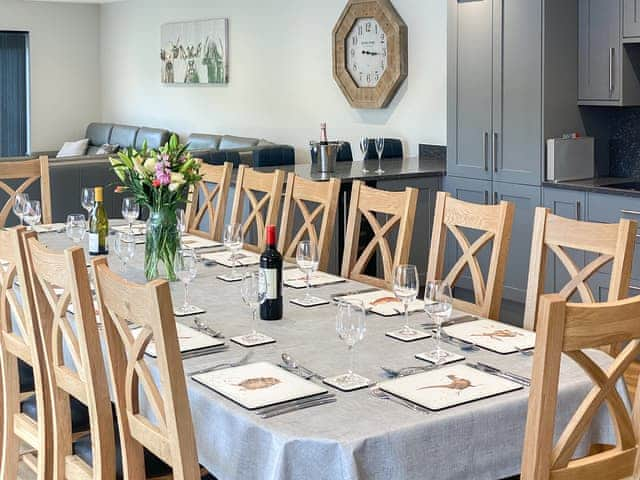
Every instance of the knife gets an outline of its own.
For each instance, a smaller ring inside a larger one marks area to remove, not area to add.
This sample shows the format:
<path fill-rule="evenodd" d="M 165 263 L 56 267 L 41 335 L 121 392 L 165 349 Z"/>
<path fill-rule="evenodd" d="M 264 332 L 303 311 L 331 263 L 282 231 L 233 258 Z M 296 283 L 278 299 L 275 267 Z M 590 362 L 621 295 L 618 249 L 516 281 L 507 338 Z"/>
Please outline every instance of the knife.
<path fill-rule="evenodd" d="M 301 410 L 317 406 L 325 405 L 326 404 L 334 403 L 338 400 L 334 398 L 326 398 L 323 399 L 298 405 L 285 408 L 266 414 L 259 415 L 264 419 L 268 419 L 276 416 Z"/>
<path fill-rule="evenodd" d="M 254 411 L 257 415 L 262 415 L 267 414 L 287 408 L 294 406 L 299 406 L 307 403 L 320 401 L 321 400 L 335 398 L 336 396 L 335 394 L 327 392 L 309 397 L 297 399 L 265 407 L 260 408 Z"/>
<path fill-rule="evenodd" d="M 442 328 L 447 327 L 455 325 L 467 323 L 475 321 L 480 320 L 478 317 L 471 315 L 462 315 L 464 316 L 457 317 L 449 320 L 442 323 Z M 438 327 L 433 323 L 426 323 L 421 325 L 426 329 Z"/>
<path fill-rule="evenodd" d="M 375 288 L 367 288 L 369 289 L 365 289 L 356 291 L 342 293 L 335 295 L 334 294 L 331 298 L 333 302 L 338 301 L 339 299 L 351 296 L 367 293 L 378 291 L 381 289 Z"/>
<path fill-rule="evenodd" d="M 511 372 L 502 370 L 492 366 L 485 364 L 481 362 L 477 362 L 476 364 L 466 364 L 479 370 L 494 374 L 501 377 L 515 382 L 527 387 L 530 387 L 531 383 L 530 379 Z"/>

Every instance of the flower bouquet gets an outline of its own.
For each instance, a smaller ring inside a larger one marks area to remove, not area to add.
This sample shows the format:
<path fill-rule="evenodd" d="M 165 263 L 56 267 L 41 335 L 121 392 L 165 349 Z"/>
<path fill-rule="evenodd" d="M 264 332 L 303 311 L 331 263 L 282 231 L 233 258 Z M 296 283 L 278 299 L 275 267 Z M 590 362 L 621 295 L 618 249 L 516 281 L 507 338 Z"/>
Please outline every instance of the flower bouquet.
<path fill-rule="evenodd" d="M 140 151 L 130 148 L 118 153 L 118 158 L 110 158 L 111 165 L 121 184 L 116 188 L 117 192 L 129 192 L 134 196 L 138 204 L 149 209 L 150 214 L 147 224 L 145 254 L 145 273 L 147 280 L 158 278 L 158 267 L 160 263 L 164 264 L 167 276 L 170 281 L 176 281 L 174 259 L 179 243 L 179 233 L 175 211 L 187 202 L 190 188 L 201 179 L 200 170 L 201 160 L 192 158 L 185 145 L 181 145 L 176 135 L 172 135 L 168 143 L 158 150 L 148 149 L 146 141 Z"/>

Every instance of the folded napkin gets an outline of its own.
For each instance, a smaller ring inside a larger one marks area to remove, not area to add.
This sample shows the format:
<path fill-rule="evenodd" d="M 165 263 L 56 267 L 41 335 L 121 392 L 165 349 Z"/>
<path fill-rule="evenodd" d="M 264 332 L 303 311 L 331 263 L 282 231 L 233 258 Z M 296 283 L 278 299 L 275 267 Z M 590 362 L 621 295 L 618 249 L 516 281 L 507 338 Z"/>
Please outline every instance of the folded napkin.
<path fill-rule="evenodd" d="M 224 340 L 217 339 L 196 330 L 183 324 L 176 323 L 180 352 L 183 354 L 200 350 L 205 350 L 224 345 Z M 144 353 L 152 357 L 157 357 L 155 342 L 151 341 Z M 133 336 L 137 338 L 141 330 L 140 328 L 132 329 Z"/>
<path fill-rule="evenodd" d="M 375 291 L 343 296 L 338 298 L 343 301 L 358 300 L 363 302 L 365 309 L 383 316 L 390 316 L 401 315 L 405 312 L 402 302 L 397 298 L 393 292 L 382 290 Z M 424 308 L 424 301 L 420 300 L 415 300 L 409 304 L 408 312 L 413 312 L 422 311 Z"/>
<path fill-rule="evenodd" d="M 62 230 L 63 232 L 66 228 L 66 225 L 63 223 L 55 223 L 51 224 L 34 225 L 33 230 L 38 233 L 45 233 L 56 232 Z"/>
<path fill-rule="evenodd" d="M 306 288 L 306 276 L 299 269 L 290 269 L 283 272 L 283 281 L 285 285 L 294 288 Z M 320 286 L 345 282 L 344 278 L 333 275 L 323 272 L 314 272 L 311 277 L 310 285 L 315 287 Z"/>
<path fill-rule="evenodd" d="M 258 254 L 244 250 L 241 250 L 236 256 L 236 266 L 250 266 L 260 264 L 260 257 Z M 203 254 L 202 257 L 206 260 L 214 261 L 219 264 L 228 267 L 232 267 L 233 265 L 231 253 L 227 251 L 218 252 Z"/>

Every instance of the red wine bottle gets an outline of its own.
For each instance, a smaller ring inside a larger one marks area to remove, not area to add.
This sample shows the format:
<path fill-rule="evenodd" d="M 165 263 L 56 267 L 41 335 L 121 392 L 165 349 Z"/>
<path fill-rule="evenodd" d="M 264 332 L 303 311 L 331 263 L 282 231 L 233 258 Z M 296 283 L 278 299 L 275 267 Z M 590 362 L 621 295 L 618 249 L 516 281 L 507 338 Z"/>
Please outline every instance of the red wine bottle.
<path fill-rule="evenodd" d="M 265 300 L 260 307 L 260 318 L 263 320 L 273 321 L 282 319 L 283 315 L 282 280 L 282 270 L 283 262 L 282 255 L 276 250 L 276 228 L 273 224 L 266 227 L 266 236 L 267 246 L 260 258 L 260 271 L 265 283 L 266 293 Z"/>
<path fill-rule="evenodd" d="M 320 145 L 328 145 L 327 127 L 327 123 L 321 123 L 321 128 Z"/>

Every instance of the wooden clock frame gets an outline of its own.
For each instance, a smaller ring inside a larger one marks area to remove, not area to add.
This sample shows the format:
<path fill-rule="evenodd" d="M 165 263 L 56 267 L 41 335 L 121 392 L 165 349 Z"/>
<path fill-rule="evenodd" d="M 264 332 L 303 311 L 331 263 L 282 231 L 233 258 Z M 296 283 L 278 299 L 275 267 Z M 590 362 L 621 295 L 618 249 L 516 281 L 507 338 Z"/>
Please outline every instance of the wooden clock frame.
<path fill-rule="evenodd" d="M 405 23 L 389 0 L 349 0 L 333 30 L 333 74 L 335 80 L 352 107 L 367 109 L 379 109 L 387 107 L 408 75 L 408 29 Z M 356 83 L 347 69 L 347 50 L 346 46 L 347 38 L 357 20 L 361 18 L 375 18 L 386 35 L 388 52 L 387 57 L 387 67 L 376 87 L 359 87 Z"/>

